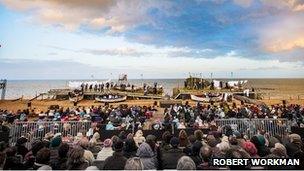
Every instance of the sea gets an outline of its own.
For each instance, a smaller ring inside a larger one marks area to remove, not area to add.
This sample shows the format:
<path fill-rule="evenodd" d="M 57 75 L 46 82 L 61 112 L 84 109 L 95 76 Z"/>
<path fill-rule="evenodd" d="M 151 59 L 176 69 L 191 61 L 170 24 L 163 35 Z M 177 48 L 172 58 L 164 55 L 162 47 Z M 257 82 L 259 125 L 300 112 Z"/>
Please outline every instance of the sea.
<path fill-rule="evenodd" d="M 107 81 L 105 80 L 8 80 L 6 94 L 5 99 L 16 99 L 22 96 L 26 99 L 29 99 L 41 93 L 45 93 L 51 89 L 57 89 L 68 88 L 68 81 Z M 224 80 L 222 81 L 231 80 L 248 80 L 247 87 L 249 88 L 253 87 L 256 89 L 266 93 L 266 95 L 273 96 L 304 96 L 304 78 L 296 79 L 263 79 L 248 79 L 244 78 L 240 79 L 223 79 L 219 78 L 215 80 Z M 131 84 L 137 85 L 139 86 L 145 83 L 152 85 L 156 82 L 163 86 L 165 94 L 172 95 L 173 88 L 178 87 L 183 87 L 185 79 L 130 79 L 127 81 Z"/>

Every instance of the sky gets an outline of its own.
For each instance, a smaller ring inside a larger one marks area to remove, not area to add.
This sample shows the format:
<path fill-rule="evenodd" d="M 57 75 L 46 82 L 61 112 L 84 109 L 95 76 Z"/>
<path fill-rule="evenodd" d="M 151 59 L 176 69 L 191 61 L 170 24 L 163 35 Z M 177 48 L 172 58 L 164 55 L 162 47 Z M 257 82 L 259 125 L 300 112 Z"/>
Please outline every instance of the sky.
<path fill-rule="evenodd" d="M 92 0 L 88 1 L 78 0 L 0 0 L 0 78 L 15 79 L 86 79 L 97 78 L 104 79 L 116 77 L 120 74 L 128 74 L 129 78 L 184 78 L 191 74 L 200 74 L 207 79 L 213 72 L 213 77 L 222 78 L 230 78 L 232 71 L 235 78 L 304 78 L 304 0 L 178 0 L 174 1 L 160 0 L 132 0 L 128 1 L 114 0 Z"/>

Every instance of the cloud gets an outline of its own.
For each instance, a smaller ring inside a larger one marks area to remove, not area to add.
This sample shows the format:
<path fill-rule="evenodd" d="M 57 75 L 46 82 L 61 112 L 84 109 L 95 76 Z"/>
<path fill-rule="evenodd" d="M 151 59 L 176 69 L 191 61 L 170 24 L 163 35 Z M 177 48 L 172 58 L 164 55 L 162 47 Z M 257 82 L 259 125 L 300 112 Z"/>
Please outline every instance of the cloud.
<path fill-rule="evenodd" d="M 167 9 L 170 3 L 166 1 L 162 1 L 162 3 L 150 0 L 145 1 L 137 0 L 130 1 L 108 0 L 92 0 L 88 1 L 78 0 L 69 1 L 53 0 L 28 0 L 24 1 L 16 0 L 1 0 L 1 3 L 11 9 L 19 11 L 28 11 L 34 19 L 32 20 L 48 25 L 59 26 L 73 31 L 82 26 L 89 26 L 93 29 L 100 29 L 107 28 L 111 32 L 122 32 L 139 24 L 150 23 L 152 22 L 149 17 L 148 13 L 151 8 Z"/>
<path fill-rule="evenodd" d="M 253 0 L 233 0 L 234 3 L 240 6 L 244 7 L 248 7 L 252 4 Z"/>
<path fill-rule="evenodd" d="M 293 15 L 289 16 L 284 16 L 280 17 L 274 22 L 265 26 L 260 29 L 259 34 L 260 43 L 263 49 L 269 52 L 275 53 L 280 52 L 287 51 L 291 51 L 300 48 L 304 48 L 304 28 L 303 15 Z"/>

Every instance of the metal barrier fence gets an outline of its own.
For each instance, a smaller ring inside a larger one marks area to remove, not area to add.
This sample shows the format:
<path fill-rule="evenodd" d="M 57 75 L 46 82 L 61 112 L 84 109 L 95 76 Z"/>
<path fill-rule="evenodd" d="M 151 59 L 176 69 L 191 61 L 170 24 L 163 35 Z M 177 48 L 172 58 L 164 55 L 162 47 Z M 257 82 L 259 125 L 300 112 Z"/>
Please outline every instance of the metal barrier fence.
<path fill-rule="evenodd" d="M 18 122 L 13 124 L 10 130 L 10 143 L 14 145 L 19 137 L 24 136 L 31 142 L 32 140 L 37 138 L 41 139 L 45 137 L 48 132 L 53 134 L 60 133 L 64 136 L 76 136 L 78 132 L 86 133 L 91 127 L 92 122 L 88 121 L 81 121 L 57 122 L 51 121 L 53 122 Z M 286 119 L 244 119 L 246 118 L 239 119 L 233 118 L 235 119 L 216 119 L 215 121 L 217 126 L 224 128 L 228 125 L 233 129 L 231 130 L 236 130 L 241 133 L 248 136 L 249 138 L 258 133 L 259 130 L 263 130 L 269 133 L 270 136 L 277 135 L 275 134 L 283 135 L 286 133 L 291 131 L 291 126 L 290 122 Z M 133 132 L 137 130 L 132 130 Z"/>
<path fill-rule="evenodd" d="M 76 136 L 78 132 L 87 132 L 91 127 L 91 122 L 89 121 L 80 121 L 82 122 L 76 121 L 63 122 L 57 121 L 52 121 L 48 122 L 20 122 L 14 123 L 10 129 L 10 142 L 11 144 L 15 144 L 18 138 L 22 136 L 26 137 L 29 141 L 30 142 L 34 139 L 38 138 L 41 139 L 45 137 L 47 133 L 54 133 L 52 134 L 60 133 L 64 136 L 70 135 L 72 136 Z"/>
<path fill-rule="evenodd" d="M 218 126 L 223 128 L 228 125 L 233 129 L 231 130 L 236 130 L 241 133 L 245 135 L 249 136 L 249 138 L 256 134 L 260 131 L 263 130 L 269 134 L 271 136 L 278 134 L 279 135 L 283 135 L 286 133 L 291 131 L 291 124 L 289 120 L 287 119 L 264 119 L 266 118 L 260 119 L 249 119 L 245 118 L 239 119 L 236 118 L 232 119 L 216 119 L 215 121 Z"/>

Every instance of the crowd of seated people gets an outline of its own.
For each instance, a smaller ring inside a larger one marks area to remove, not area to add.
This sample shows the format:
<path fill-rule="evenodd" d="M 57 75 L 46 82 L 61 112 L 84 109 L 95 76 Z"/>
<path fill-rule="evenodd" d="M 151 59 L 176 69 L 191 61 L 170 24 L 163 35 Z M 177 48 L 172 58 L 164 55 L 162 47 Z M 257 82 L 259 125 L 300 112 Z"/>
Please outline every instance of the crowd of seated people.
<path fill-rule="evenodd" d="M 146 120 L 151 118 L 157 109 L 153 106 L 134 106 L 120 105 L 117 107 L 110 105 L 103 106 L 79 107 L 66 108 L 66 109 L 61 108 L 55 109 L 50 109 L 45 112 L 41 111 L 33 110 L 19 110 L 15 112 L 11 112 L 7 110 L 0 110 L 0 119 L 6 121 L 11 124 L 21 121 L 25 122 L 29 120 L 33 121 L 37 121 L 37 123 L 47 121 L 90 121 L 105 125 L 107 130 L 126 129 L 132 129 L 133 126 L 136 126 L 136 129 L 144 126 Z"/>
<path fill-rule="evenodd" d="M 304 110 L 303 106 L 293 104 L 289 105 L 283 105 L 281 104 L 268 106 L 260 105 L 253 105 L 243 104 L 239 106 L 235 104 L 230 105 L 230 106 L 226 103 L 221 103 L 218 105 L 202 105 L 198 102 L 196 106 L 184 105 L 174 105 L 169 108 L 166 108 L 164 112 L 164 119 L 161 123 L 157 120 L 154 124 L 155 128 L 162 128 L 173 124 L 176 128 L 180 129 L 191 128 L 208 128 L 212 125 L 214 125 L 214 120 L 217 119 L 245 118 L 271 118 L 275 119 L 280 118 L 285 118 L 289 120 L 293 121 L 293 126 L 304 127 Z"/>
<path fill-rule="evenodd" d="M 43 170 L 67 170 L 94 170 L 98 169 L 107 170 L 138 170 L 173 169 L 184 170 L 207 169 L 303 169 L 304 149 L 302 138 L 297 134 L 291 134 L 283 136 L 266 136 L 265 132 L 261 131 L 256 135 L 252 136 L 250 139 L 236 131 L 224 133 L 219 131 L 214 131 L 204 135 L 201 130 L 197 130 L 191 135 L 187 135 L 186 130 L 180 130 L 179 135 L 175 137 L 169 131 L 165 131 L 160 140 L 151 134 L 144 137 L 140 129 L 134 136 L 132 133 L 115 135 L 110 139 L 107 139 L 101 142 L 99 133 L 95 132 L 90 136 L 79 133 L 73 138 L 72 142 L 66 142 L 60 133 L 46 137 L 42 139 L 36 139 L 29 142 L 25 137 L 20 137 L 15 145 L 11 145 L 1 142 L 0 149 L 0 169 L 15 169 L 22 170 L 26 169 Z M 244 166 L 221 166 L 220 168 L 212 165 L 212 158 L 299 158 L 301 163 L 299 166 L 261 166 L 259 167 L 250 165 Z M 31 148 L 27 149 L 25 143 L 31 143 Z"/>

